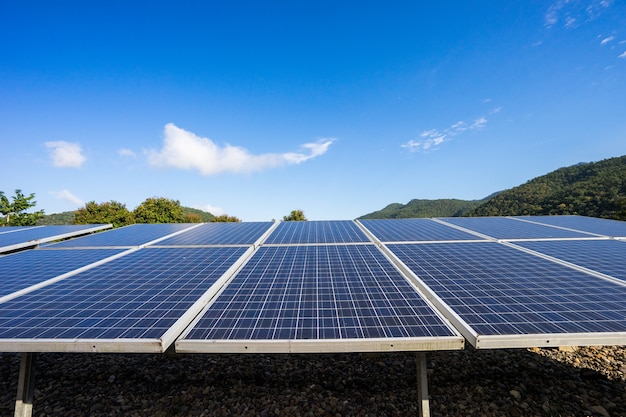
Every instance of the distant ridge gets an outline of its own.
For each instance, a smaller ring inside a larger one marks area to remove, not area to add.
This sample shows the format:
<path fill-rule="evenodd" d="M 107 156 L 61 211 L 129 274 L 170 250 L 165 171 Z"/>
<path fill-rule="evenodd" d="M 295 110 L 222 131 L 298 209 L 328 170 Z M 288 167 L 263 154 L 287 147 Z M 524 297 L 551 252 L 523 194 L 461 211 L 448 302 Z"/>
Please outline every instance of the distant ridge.
<path fill-rule="evenodd" d="M 595 162 L 583 162 L 567 167 L 561 168 L 542 176 L 537 177 L 523 184 L 501 192 L 497 192 L 481 200 L 464 200 L 450 199 L 428 200 L 414 199 L 405 205 L 396 203 L 390 204 L 381 210 L 361 216 L 360 219 L 374 219 L 428 217 L 544 215 L 577 215 L 626 220 L 626 155 Z"/>
<path fill-rule="evenodd" d="M 580 163 L 569 167 L 561 168 L 542 176 L 533 179 L 521 185 L 502 192 L 488 201 L 472 210 L 469 215 L 474 216 L 537 215 L 579 215 L 626 220 L 626 156 L 622 156 L 589 163 Z"/>
<path fill-rule="evenodd" d="M 435 217 L 456 217 L 466 215 L 472 210 L 479 206 L 493 196 L 492 195 L 482 200 L 439 199 L 432 200 L 424 199 L 414 199 L 405 205 L 397 203 L 390 204 L 381 210 L 370 213 L 360 217 L 360 219 L 392 219 L 396 218 Z"/>

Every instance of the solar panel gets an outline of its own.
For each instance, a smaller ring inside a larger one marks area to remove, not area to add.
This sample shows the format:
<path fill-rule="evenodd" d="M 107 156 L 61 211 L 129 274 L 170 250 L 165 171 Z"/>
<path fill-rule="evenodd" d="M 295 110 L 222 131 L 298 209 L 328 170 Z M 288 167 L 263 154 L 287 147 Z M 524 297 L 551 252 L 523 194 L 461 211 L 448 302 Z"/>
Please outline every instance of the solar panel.
<path fill-rule="evenodd" d="M 307 351 L 412 350 L 461 349 L 463 341 L 431 306 L 374 245 L 328 245 L 324 246 L 266 246 L 259 249 L 212 304 L 177 342 L 176 349 L 181 352 L 226 351 L 231 347 L 235 351 L 300 352 Z"/>
<path fill-rule="evenodd" d="M 589 217 L 581 216 L 519 216 L 517 218 L 529 221 L 545 224 L 568 228 L 585 232 L 598 234 L 611 237 L 626 237 L 626 222 L 622 221 Z"/>
<path fill-rule="evenodd" d="M 566 240 L 564 241 L 538 241 L 516 242 L 516 245 L 524 247 L 571 263 L 592 270 L 620 279 L 626 282 L 626 242 L 615 240 Z"/>
<path fill-rule="evenodd" d="M 41 283 L 58 276 L 122 252 L 122 250 L 71 250 L 61 251 L 39 250 L 24 251 L 5 256 L 0 259 L 0 300 L 10 294 Z"/>
<path fill-rule="evenodd" d="M 17 232 L 30 229 L 37 227 L 44 227 L 42 226 L 0 226 L 0 234 Z"/>
<path fill-rule="evenodd" d="M 568 230 L 550 226 L 530 223 L 506 217 L 456 217 L 452 218 L 442 218 L 441 220 L 447 223 L 453 224 L 496 239 L 525 239 L 548 238 L 573 238 L 592 237 L 593 235 L 587 233 Z"/>
<path fill-rule="evenodd" d="M 266 240 L 265 244 L 316 244 L 339 243 L 348 243 L 369 242 L 368 238 L 353 221 L 291 221 L 287 222 L 281 222 Z"/>
<path fill-rule="evenodd" d="M 106 229 L 111 227 L 111 225 L 95 225 L 66 225 L 33 227 L 27 227 L 13 233 L 6 233 L 0 234 L 0 252 L 7 252 L 23 248 L 35 246 L 44 243 L 89 233 L 100 230 Z"/>
<path fill-rule="evenodd" d="M 0 351 L 19 351 L 23 352 L 58 351 L 162 352 L 198 313 L 207 301 L 206 294 L 239 259 L 247 249 L 242 247 L 223 247 L 219 248 L 148 248 L 136 250 L 112 261 L 67 278 L 33 292 L 0 304 Z"/>
<path fill-rule="evenodd" d="M 204 224 L 193 229 L 161 241 L 156 244 L 160 246 L 178 246 L 201 245 L 248 245 L 253 244 L 275 223 L 271 222 L 216 222 Z"/>
<path fill-rule="evenodd" d="M 365 227 L 382 242 L 401 242 L 470 240 L 481 239 L 477 236 L 450 226 L 436 222 L 431 219 L 417 218 L 419 219 L 396 219 L 374 220 L 358 220 Z"/>
<path fill-rule="evenodd" d="M 436 303 L 475 347 L 523 347 L 596 344 L 626 344 L 626 286 L 594 276 L 496 242 L 476 243 L 395 244 L 388 247 L 412 271 L 442 303 Z"/>
<path fill-rule="evenodd" d="M 201 225 L 197 224 L 173 223 L 175 224 L 135 224 L 96 234 L 57 243 L 47 247 L 54 248 L 74 248 L 97 247 L 132 247 L 146 244 L 158 239 L 183 230 Z"/>

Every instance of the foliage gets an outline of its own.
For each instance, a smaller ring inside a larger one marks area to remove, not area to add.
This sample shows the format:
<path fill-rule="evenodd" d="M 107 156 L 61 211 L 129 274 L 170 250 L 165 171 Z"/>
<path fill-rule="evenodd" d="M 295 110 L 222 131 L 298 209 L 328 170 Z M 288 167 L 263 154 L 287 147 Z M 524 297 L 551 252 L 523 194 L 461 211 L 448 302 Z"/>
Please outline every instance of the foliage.
<path fill-rule="evenodd" d="M 184 222 L 188 223 L 207 222 L 212 222 L 215 217 L 214 215 L 208 212 L 198 209 L 187 207 L 183 207 L 185 218 Z M 194 216 L 198 216 L 199 221 L 193 221 L 193 219 L 198 219 Z"/>
<path fill-rule="evenodd" d="M 75 213 L 73 224 L 111 224 L 115 227 L 119 227 L 134 223 L 133 213 L 128 210 L 124 204 L 112 200 L 109 202 L 104 202 L 99 204 L 94 201 L 86 203 L 85 207 L 78 209 Z"/>
<path fill-rule="evenodd" d="M 182 223 L 185 219 L 184 211 L 178 200 L 173 200 L 161 197 L 155 197 L 147 199 L 138 206 L 133 212 L 136 223 Z"/>
<path fill-rule="evenodd" d="M 593 163 L 582 163 L 570 167 L 562 168 L 531 180 L 524 184 L 505 191 L 470 212 L 471 216 L 537 215 L 566 215 L 570 214 L 626 220 L 626 155 Z"/>
<path fill-rule="evenodd" d="M 241 222 L 241 219 L 238 218 L 234 216 L 229 216 L 225 214 L 213 218 L 215 219 L 211 220 L 214 222 Z"/>
<path fill-rule="evenodd" d="M 381 210 L 370 213 L 360 217 L 360 219 L 383 219 L 406 218 L 422 218 L 463 216 L 490 198 L 490 196 L 485 199 L 481 200 L 438 199 L 434 200 L 418 199 L 414 199 L 405 205 L 397 203 L 390 204 Z"/>
<path fill-rule="evenodd" d="M 65 211 L 67 212 L 55 213 L 46 215 L 37 221 L 37 226 L 46 225 L 70 225 L 74 223 L 75 215 L 76 211 Z"/>
<path fill-rule="evenodd" d="M 28 213 L 25 211 L 36 206 L 35 196 L 32 192 L 27 198 L 20 189 L 16 189 L 11 201 L 5 196 L 4 192 L 0 191 L 0 213 L 2 216 L 2 220 L 1 225 L 10 226 L 26 226 L 35 225 L 38 219 L 42 218 L 44 215 L 44 210 Z"/>
<path fill-rule="evenodd" d="M 292 210 L 290 214 L 287 216 L 283 216 L 283 221 L 305 221 L 307 220 L 302 210 Z"/>

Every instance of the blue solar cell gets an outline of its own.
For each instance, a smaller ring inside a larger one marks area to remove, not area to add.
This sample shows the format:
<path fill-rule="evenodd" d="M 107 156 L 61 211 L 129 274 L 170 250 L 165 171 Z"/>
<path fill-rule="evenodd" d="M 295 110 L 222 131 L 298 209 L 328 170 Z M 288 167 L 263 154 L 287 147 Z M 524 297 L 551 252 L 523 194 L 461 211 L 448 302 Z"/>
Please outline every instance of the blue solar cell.
<path fill-rule="evenodd" d="M 396 244 L 388 246 L 423 282 L 480 335 L 510 335 L 568 333 L 623 332 L 626 328 L 626 286 L 593 276 L 495 242 L 478 243 Z"/>
<path fill-rule="evenodd" d="M 584 232 L 593 233 L 611 237 L 626 237 L 626 222 L 622 221 L 589 217 L 581 216 L 519 216 L 517 218 L 529 221 L 572 229 Z"/>
<path fill-rule="evenodd" d="M 199 245 L 248 245 L 253 244 L 272 226 L 273 222 L 240 222 L 238 223 L 220 222 L 205 224 L 187 231 L 183 233 L 164 240 L 157 243 L 157 245 L 162 246 Z"/>
<path fill-rule="evenodd" d="M 592 237 L 589 233 L 571 231 L 545 225 L 534 224 L 506 217 L 456 217 L 452 218 L 443 218 L 441 220 L 482 234 L 497 239 L 525 239 L 548 238 L 565 238 Z"/>
<path fill-rule="evenodd" d="M 51 250 L 33 250 L 16 253 L 0 258 L 0 297 L 4 296 L 63 274 L 122 252 L 122 250 L 102 249 L 92 250 L 65 250 L 61 251 Z"/>
<path fill-rule="evenodd" d="M 593 270 L 626 281 L 626 242 L 614 240 L 566 240 L 562 241 L 538 241 L 516 242 L 517 245 Z"/>
<path fill-rule="evenodd" d="M 0 305 L 0 339 L 158 339 L 233 265 L 247 248 L 229 247 L 225 248 L 158 248 L 142 249 L 4 303 Z"/>
<path fill-rule="evenodd" d="M 373 245 L 342 245 L 338 246 L 273 246 L 261 247 L 204 314 L 185 338 L 189 340 L 304 340 L 311 339 L 353 339 L 411 337 L 453 336 L 454 334 L 411 285 Z"/>
<path fill-rule="evenodd" d="M 35 227 L 27 227 L 13 233 L 6 233 L 0 234 L 0 253 L 5 249 L 11 249 L 15 246 L 27 247 L 54 240 L 77 235 L 88 233 L 92 230 L 101 229 L 103 225 L 92 225 L 63 225 Z"/>
<path fill-rule="evenodd" d="M 173 223 L 175 224 L 135 224 L 91 235 L 83 237 L 60 242 L 50 246 L 56 248 L 89 247 L 130 247 L 143 245 L 176 232 L 192 227 L 192 224 Z"/>
<path fill-rule="evenodd" d="M 374 220 L 358 220 L 382 242 L 406 242 L 429 241 L 468 240 L 481 239 L 478 236 L 462 231 L 450 226 L 436 222 L 430 219 L 418 219 L 396 219 Z"/>
<path fill-rule="evenodd" d="M 264 243 L 269 244 L 309 244 L 334 243 L 370 242 L 367 237 L 353 221 L 292 221 L 288 222 L 281 222 Z"/>

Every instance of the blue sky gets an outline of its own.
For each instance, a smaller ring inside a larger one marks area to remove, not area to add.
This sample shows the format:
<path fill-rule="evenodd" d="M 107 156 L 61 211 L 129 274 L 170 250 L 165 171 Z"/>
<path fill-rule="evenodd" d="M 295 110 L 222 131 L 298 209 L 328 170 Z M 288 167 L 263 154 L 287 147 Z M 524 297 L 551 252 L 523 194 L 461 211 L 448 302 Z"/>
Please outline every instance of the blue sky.
<path fill-rule="evenodd" d="M 76 2 L 0 2 L 0 127 L 2 172 L 0 190 L 11 196 L 17 188 L 36 195 L 37 207 L 51 213 L 73 210 L 88 202 L 120 201 L 131 210 L 150 196 L 177 199 L 184 205 L 236 216 L 245 221 L 280 219 L 294 209 L 302 209 L 310 220 L 355 218 L 393 203 L 405 203 L 414 198 L 478 199 L 562 167 L 626 154 L 626 2 L 615 0 L 557 0 L 553 1 L 399 2 L 244 2 Z"/>

